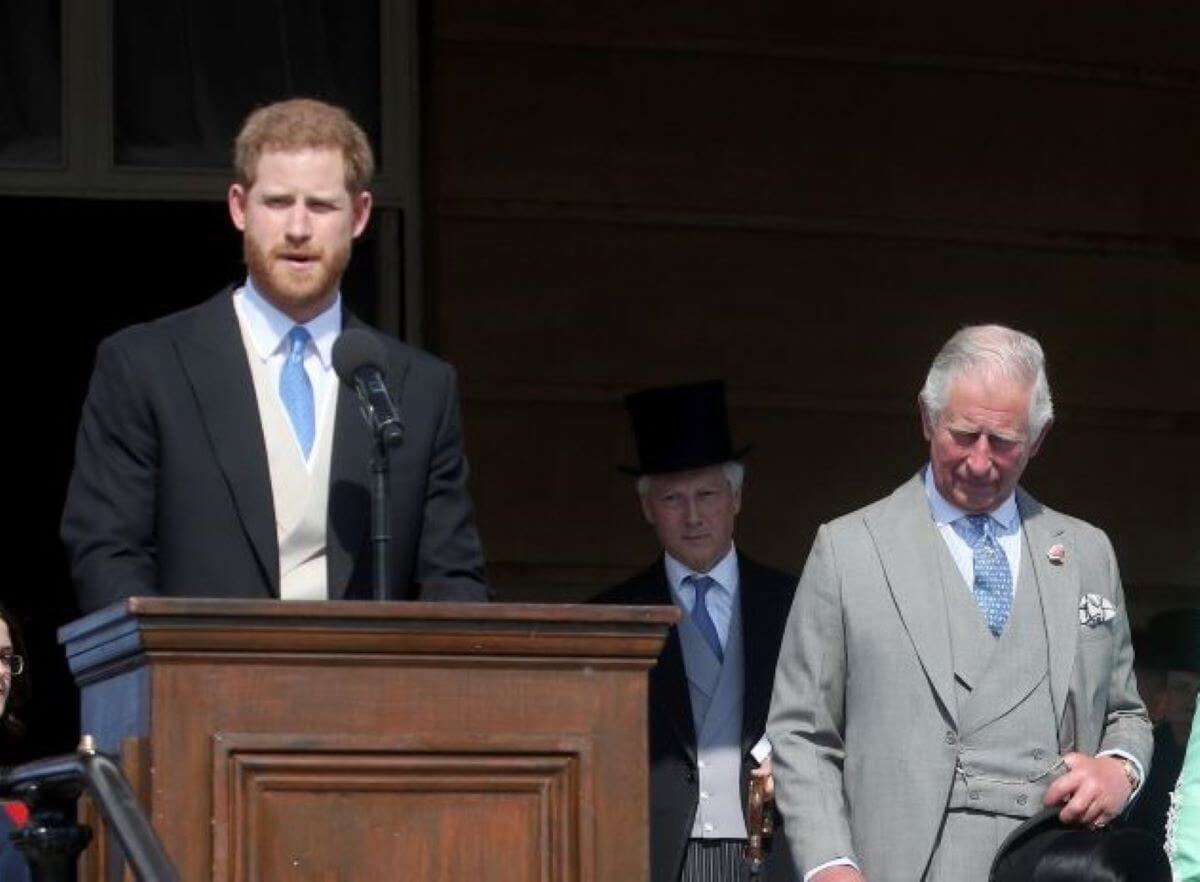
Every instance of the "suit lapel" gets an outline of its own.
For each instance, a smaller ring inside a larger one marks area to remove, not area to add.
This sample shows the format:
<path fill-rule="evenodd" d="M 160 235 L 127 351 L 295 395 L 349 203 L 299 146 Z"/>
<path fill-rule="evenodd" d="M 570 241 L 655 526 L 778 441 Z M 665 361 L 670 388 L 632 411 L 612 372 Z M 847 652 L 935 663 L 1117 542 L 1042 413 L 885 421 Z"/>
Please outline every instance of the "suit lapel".
<path fill-rule="evenodd" d="M 327 540 L 326 547 L 329 597 L 336 600 L 344 597 L 369 528 L 370 505 L 370 460 L 372 455 L 373 439 L 361 413 L 357 396 L 353 389 L 339 381 L 330 466 L 330 483 L 327 512 Z M 343 328 L 364 327 L 362 323 L 346 310 L 343 317 Z"/>
<path fill-rule="evenodd" d="M 1080 595 L 1078 570 L 1072 558 L 1072 537 L 1067 520 L 1047 509 L 1019 488 L 1017 498 L 1028 555 L 1025 562 L 1031 562 L 1036 580 L 1050 649 L 1049 664 L 1051 694 L 1056 720 L 1061 719 L 1072 672 L 1079 629 L 1076 609 Z M 1047 553 L 1053 545 L 1062 545 L 1067 552 L 1066 558 L 1059 564 L 1052 563 Z"/>
<path fill-rule="evenodd" d="M 781 615 L 786 617 L 788 610 L 777 610 L 778 600 L 771 595 L 756 564 L 739 553 L 739 586 L 744 666 L 742 751 L 746 754 L 757 742 L 764 732 L 753 730 L 756 720 L 765 719 L 772 693 L 776 660 L 773 643 L 766 640 L 755 639 L 754 632 L 762 623 L 769 622 Z"/>
<path fill-rule="evenodd" d="M 349 387 L 342 385 L 338 392 L 330 466 L 330 481 L 327 511 L 327 540 L 326 544 L 329 598 L 335 599 L 343 598 L 368 531 L 370 511 L 369 467 L 373 444 L 369 431 L 360 412 L 357 396 Z"/>
<path fill-rule="evenodd" d="M 677 627 L 671 627 L 657 664 L 650 674 L 652 700 L 657 699 L 657 711 L 665 717 L 677 741 L 692 761 L 696 760 L 696 736 L 682 647 Z M 638 577 L 636 603 L 674 606 L 675 602 L 668 585 L 662 557 Z"/>
<path fill-rule="evenodd" d="M 659 676 L 663 712 L 667 716 L 670 725 L 688 757 L 696 761 L 696 734 L 692 711 L 686 671 L 680 639 L 676 628 L 671 628 L 665 646 L 655 671 Z M 674 605 L 669 595 L 657 603 Z"/>
<path fill-rule="evenodd" d="M 266 453 L 250 369 L 233 306 L 231 287 L 197 309 L 190 333 L 182 334 L 174 340 L 181 362 L 188 377 L 215 457 L 226 478 L 236 509 L 259 564 L 264 580 L 274 595 L 279 593 L 279 558 L 273 502 Z"/>
<path fill-rule="evenodd" d="M 957 722 L 957 710 L 953 687 L 952 659 L 949 638 L 949 623 L 942 590 L 936 543 L 943 542 L 933 524 L 920 473 L 897 490 L 881 511 L 867 517 L 866 524 L 873 538 L 901 619 L 930 682 L 947 714 Z"/>

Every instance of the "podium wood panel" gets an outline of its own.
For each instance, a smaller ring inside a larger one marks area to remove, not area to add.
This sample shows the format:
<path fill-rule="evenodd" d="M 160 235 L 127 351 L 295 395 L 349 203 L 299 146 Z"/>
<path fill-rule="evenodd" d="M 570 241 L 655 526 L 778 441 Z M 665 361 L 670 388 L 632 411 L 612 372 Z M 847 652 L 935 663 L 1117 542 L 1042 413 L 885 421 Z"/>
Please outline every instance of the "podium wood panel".
<path fill-rule="evenodd" d="M 144 739 L 146 809 L 183 878 L 244 882 L 269 879 L 341 880 L 392 879 L 565 882 L 645 879 L 647 874 L 646 671 L 653 665 L 676 612 L 672 609 L 550 605 L 306 603 L 135 598 L 68 625 L 60 634 L 82 693 L 83 730 L 95 736 L 102 750 L 117 752 L 130 737 Z M 106 864 L 95 878 L 119 879 L 118 851 L 110 845 L 87 866 Z"/>

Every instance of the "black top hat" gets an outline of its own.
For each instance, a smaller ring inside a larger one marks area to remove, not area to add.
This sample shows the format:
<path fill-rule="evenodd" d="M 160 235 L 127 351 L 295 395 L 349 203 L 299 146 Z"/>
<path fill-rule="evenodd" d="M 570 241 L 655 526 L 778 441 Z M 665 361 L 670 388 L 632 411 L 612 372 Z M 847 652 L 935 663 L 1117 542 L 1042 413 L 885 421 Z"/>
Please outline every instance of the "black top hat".
<path fill-rule="evenodd" d="M 733 449 L 725 403 L 724 382 L 717 380 L 669 387 L 651 388 L 626 395 L 624 402 L 630 414 L 639 461 L 637 466 L 621 466 L 620 470 L 632 475 L 661 474 L 703 468 L 742 458 L 751 448 Z"/>
<path fill-rule="evenodd" d="M 1022 823 L 1002 843 L 993 862 L 989 877 L 990 882 L 1170 882 L 1170 867 L 1160 843 L 1144 831 L 1127 827 L 1095 829 L 1065 825 L 1059 820 L 1060 806 L 1050 806 Z"/>

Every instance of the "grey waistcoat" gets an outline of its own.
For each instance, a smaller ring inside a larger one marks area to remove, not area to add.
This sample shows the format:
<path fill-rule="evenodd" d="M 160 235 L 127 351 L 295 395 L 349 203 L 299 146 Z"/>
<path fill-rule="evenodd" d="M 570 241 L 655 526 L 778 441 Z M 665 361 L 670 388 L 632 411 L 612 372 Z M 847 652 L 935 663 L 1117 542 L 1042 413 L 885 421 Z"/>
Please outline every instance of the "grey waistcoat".
<path fill-rule="evenodd" d="M 1048 644 L 1038 584 L 1026 536 L 1021 543 L 1023 557 L 1012 613 L 999 639 L 992 636 L 969 588 L 945 547 L 941 549 L 942 582 L 948 613 L 958 716 L 958 764 L 964 773 L 956 771 L 948 808 L 973 810 L 1016 817 L 1029 817 L 1041 809 L 1044 790 L 1059 772 L 1047 774 L 1058 758 L 1058 738 L 1049 686 Z"/>
<path fill-rule="evenodd" d="M 724 664 L 720 663 L 687 614 L 678 627 L 687 676 L 697 742 L 699 797 L 691 832 L 691 838 L 746 838 L 746 831 L 740 789 L 742 714 L 743 710 L 744 664 L 740 604 L 735 602 L 724 654 Z"/>

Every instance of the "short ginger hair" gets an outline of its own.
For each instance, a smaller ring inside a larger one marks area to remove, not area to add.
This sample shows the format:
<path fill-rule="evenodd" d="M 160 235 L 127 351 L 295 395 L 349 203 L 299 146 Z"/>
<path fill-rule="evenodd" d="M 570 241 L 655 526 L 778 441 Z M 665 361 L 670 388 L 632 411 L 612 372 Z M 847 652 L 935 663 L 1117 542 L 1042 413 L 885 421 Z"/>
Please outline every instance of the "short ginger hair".
<path fill-rule="evenodd" d="M 333 149 L 341 151 L 345 167 L 345 182 L 348 193 L 357 194 L 367 190 L 374 171 L 374 156 L 366 134 L 344 109 L 315 99 L 297 98 L 278 102 L 256 109 L 247 117 L 234 142 L 234 168 L 238 183 L 248 189 L 253 185 L 260 157 L 266 151 L 296 151 L 306 149 Z"/>

